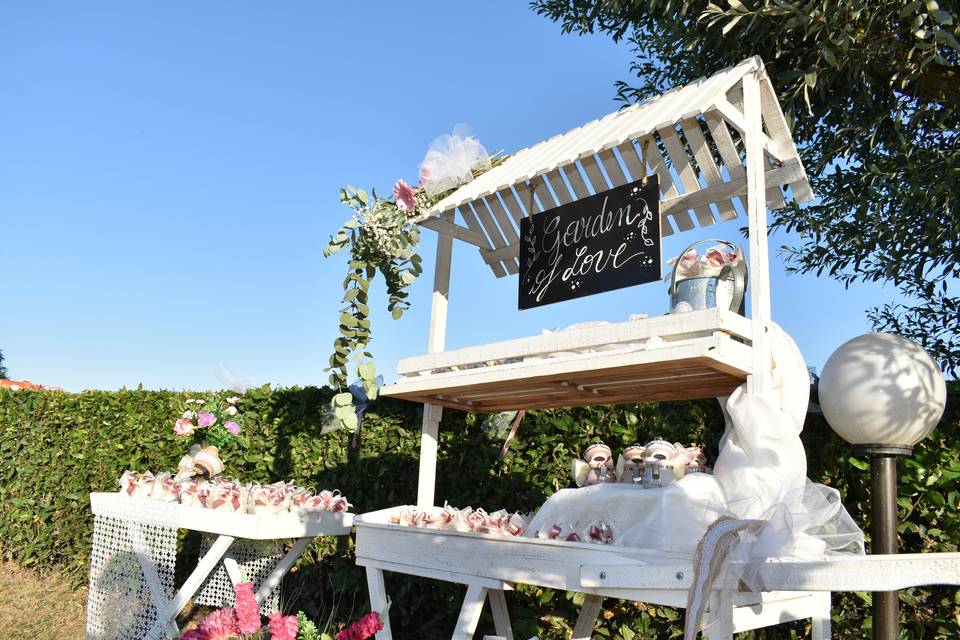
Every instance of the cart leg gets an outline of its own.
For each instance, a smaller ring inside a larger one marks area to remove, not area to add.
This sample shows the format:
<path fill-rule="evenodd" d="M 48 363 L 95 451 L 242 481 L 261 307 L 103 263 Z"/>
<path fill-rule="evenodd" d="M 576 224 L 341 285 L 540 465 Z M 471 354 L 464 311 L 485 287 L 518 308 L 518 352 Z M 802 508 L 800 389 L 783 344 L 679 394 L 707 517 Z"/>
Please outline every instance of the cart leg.
<path fill-rule="evenodd" d="M 195 569 L 186 580 L 180 590 L 166 606 L 157 612 L 157 620 L 147 634 L 145 638 L 156 638 L 163 637 L 163 629 L 171 624 L 179 613 L 196 592 L 206 577 L 211 574 L 234 541 L 232 536 L 220 535 L 211 546 L 207 552 L 199 561 Z"/>
<path fill-rule="evenodd" d="M 281 559 L 275 566 L 269 575 L 263 582 L 256 594 L 256 599 L 258 603 L 262 603 L 267 596 L 279 585 L 282 579 L 301 555 L 303 554 L 307 547 L 313 540 L 313 538 L 298 538 L 292 547 Z"/>
<path fill-rule="evenodd" d="M 514 638 L 506 603 L 504 590 L 488 590 L 488 596 L 490 603 L 497 636 L 503 637 L 506 640 L 513 640 Z"/>
<path fill-rule="evenodd" d="M 814 595 L 818 600 L 817 611 L 812 617 L 812 625 L 811 640 L 830 640 L 831 636 L 831 592 L 824 592 Z"/>
<path fill-rule="evenodd" d="M 725 591 L 714 591 L 710 597 L 710 613 L 707 624 L 703 628 L 702 633 L 705 640 L 732 640 L 734 630 L 733 623 L 733 614 L 732 593 Z"/>
<path fill-rule="evenodd" d="M 487 594 L 487 588 L 476 585 L 468 585 L 467 590 L 454 633 L 451 640 L 471 640 L 475 633 Z"/>
<path fill-rule="evenodd" d="M 376 634 L 376 640 L 392 640 L 392 634 L 389 616 L 387 595 L 386 595 L 383 571 L 379 568 L 367 566 L 366 572 L 371 609 L 380 613 L 384 628 Z"/>
<path fill-rule="evenodd" d="M 572 640 L 590 640 L 596 620 L 601 610 L 603 601 L 603 597 L 598 595 L 587 595 L 581 608 L 572 636 Z"/>

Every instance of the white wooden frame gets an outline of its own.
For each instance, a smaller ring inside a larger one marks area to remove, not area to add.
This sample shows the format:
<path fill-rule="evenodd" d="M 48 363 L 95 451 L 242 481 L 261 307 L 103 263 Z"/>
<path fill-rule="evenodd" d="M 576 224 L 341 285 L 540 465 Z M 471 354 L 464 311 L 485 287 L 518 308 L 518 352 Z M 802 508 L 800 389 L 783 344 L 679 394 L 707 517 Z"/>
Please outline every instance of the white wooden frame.
<path fill-rule="evenodd" d="M 235 513 L 182 505 L 172 505 L 145 498 L 133 498 L 117 493 L 94 492 L 90 494 L 91 509 L 94 515 L 105 513 L 111 516 L 123 510 L 125 504 L 136 500 L 141 511 L 144 505 L 155 504 L 163 510 L 174 509 L 178 528 L 218 535 L 172 600 L 165 598 L 154 565 L 143 548 L 136 554 L 157 612 L 157 619 L 146 637 L 161 637 L 165 628 L 179 636 L 176 618 L 204 582 L 216 569 L 221 560 L 233 585 L 242 581 L 238 563 L 230 553 L 230 547 L 238 539 L 264 540 L 281 539 L 295 539 L 294 544 L 273 568 L 255 595 L 258 604 L 269 595 L 316 537 L 328 535 L 349 535 L 353 524 L 353 514 L 321 512 L 313 519 L 302 521 L 296 513 L 271 516 Z M 141 523 L 127 519 L 127 533 L 135 540 L 142 535 Z"/>
<path fill-rule="evenodd" d="M 553 406 L 628 401 L 613 394 L 602 395 L 624 370 L 649 373 L 651 365 L 680 366 L 698 345 L 720 352 L 722 361 L 756 393 L 771 389 L 771 311 L 766 207 L 784 207 L 784 187 L 798 203 L 814 198 L 777 99 L 759 58 L 610 115 L 522 151 L 451 194 L 419 219 L 419 224 L 439 232 L 428 354 L 400 361 L 401 380 L 384 388 L 381 394 L 425 401 L 417 504 L 434 505 L 438 430 L 442 406 L 489 411 L 497 379 L 527 383 L 526 392 L 542 395 L 559 386 Z M 663 236 L 738 218 L 738 208 L 745 208 L 749 232 L 751 319 L 734 318 L 715 310 L 684 319 L 668 317 L 444 352 L 452 238 L 474 245 L 497 278 L 518 272 L 519 219 L 636 180 L 650 172 L 659 176 Z M 468 587 L 453 638 L 472 638 L 485 599 L 491 600 L 498 638 L 512 639 L 504 596 L 517 582 L 588 593 L 574 632 L 574 640 L 589 638 L 604 597 L 626 598 L 677 607 L 684 607 L 692 573 L 690 560 L 665 565 L 662 552 L 654 563 L 635 550 L 531 539 L 499 539 L 478 535 L 405 528 L 389 524 L 390 509 L 357 517 L 357 564 L 366 567 L 372 607 L 381 611 L 387 602 L 383 573 L 393 571 L 464 584 Z M 815 640 L 830 638 L 830 591 L 892 589 L 925 584 L 960 584 L 960 554 L 920 554 L 769 563 L 760 568 L 764 594 L 740 594 L 732 570 L 725 573 L 712 592 L 703 634 L 711 640 L 729 640 L 735 632 L 810 617 Z M 611 355 L 589 353 L 550 360 L 551 353 L 609 344 L 641 342 L 644 348 Z M 605 387 L 576 379 L 599 371 L 608 377 Z M 644 386 L 632 401 L 658 398 Z M 392 638 L 389 620 L 377 640 Z M 686 397 L 699 397 L 694 388 L 684 390 Z"/>

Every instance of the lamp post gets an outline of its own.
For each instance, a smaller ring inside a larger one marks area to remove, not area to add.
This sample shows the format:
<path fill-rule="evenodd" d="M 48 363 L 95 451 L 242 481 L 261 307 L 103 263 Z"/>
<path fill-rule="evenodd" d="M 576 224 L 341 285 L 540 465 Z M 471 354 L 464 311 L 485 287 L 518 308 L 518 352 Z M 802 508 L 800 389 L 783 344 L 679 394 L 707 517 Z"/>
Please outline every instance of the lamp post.
<path fill-rule="evenodd" d="M 871 501 L 872 522 L 871 533 L 871 554 L 893 554 L 897 552 L 897 456 L 911 455 L 913 446 L 928 436 L 942 417 L 946 400 L 946 387 L 943 375 L 936 362 L 916 343 L 891 334 L 875 333 L 860 336 L 841 345 L 826 362 L 819 380 L 819 401 L 825 418 L 835 432 L 852 445 L 855 454 L 869 456 L 872 482 Z M 899 609 L 898 592 L 873 593 L 873 636 L 875 640 L 896 640 L 899 636 Z"/>

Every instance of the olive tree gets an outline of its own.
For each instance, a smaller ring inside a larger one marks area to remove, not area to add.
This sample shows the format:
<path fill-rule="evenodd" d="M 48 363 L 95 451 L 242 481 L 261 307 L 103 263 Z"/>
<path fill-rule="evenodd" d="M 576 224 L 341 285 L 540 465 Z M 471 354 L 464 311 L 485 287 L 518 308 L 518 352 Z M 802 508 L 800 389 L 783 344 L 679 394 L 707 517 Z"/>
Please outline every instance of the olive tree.
<path fill-rule="evenodd" d="M 802 209 L 795 204 L 774 213 L 774 225 L 799 233 L 798 246 L 784 247 L 788 270 L 828 275 L 848 284 L 858 280 L 894 283 L 908 302 L 881 304 L 868 312 L 875 327 L 917 340 L 938 359 L 946 372 L 955 378 L 960 370 L 960 298 L 957 293 L 960 259 L 960 13 L 957 1 L 855 0 L 534 0 L 534 10 L 560 23 L 566 33 L 600 32 L 630 43 L 636 55 L 630 69 L 637 79 L 617 83 L 617 98 L 627 102 L 638 101 L 760 54 L 789 121 L 818 199 Z"/>

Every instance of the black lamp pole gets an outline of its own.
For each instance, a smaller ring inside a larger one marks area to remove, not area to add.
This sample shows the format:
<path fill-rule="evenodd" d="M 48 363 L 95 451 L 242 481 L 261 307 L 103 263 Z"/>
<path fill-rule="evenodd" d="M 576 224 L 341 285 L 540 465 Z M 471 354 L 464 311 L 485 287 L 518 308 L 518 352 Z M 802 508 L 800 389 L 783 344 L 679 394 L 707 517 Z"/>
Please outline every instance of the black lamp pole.
<path fill-rule="evenodd" d="M 912 446 L 870 445 L 853 445 L 855 455 L 868 455 L 870 460 L 872 485 L 871 500 L 872 523 L 871 534 L 871 554 L 896 554 L 898 547 L 897 516 L 897 456 L 912 454 Z M 872 592 L 873 634 L 874 640 L 899 640 L 899 600 L 897 591 Z"/>

